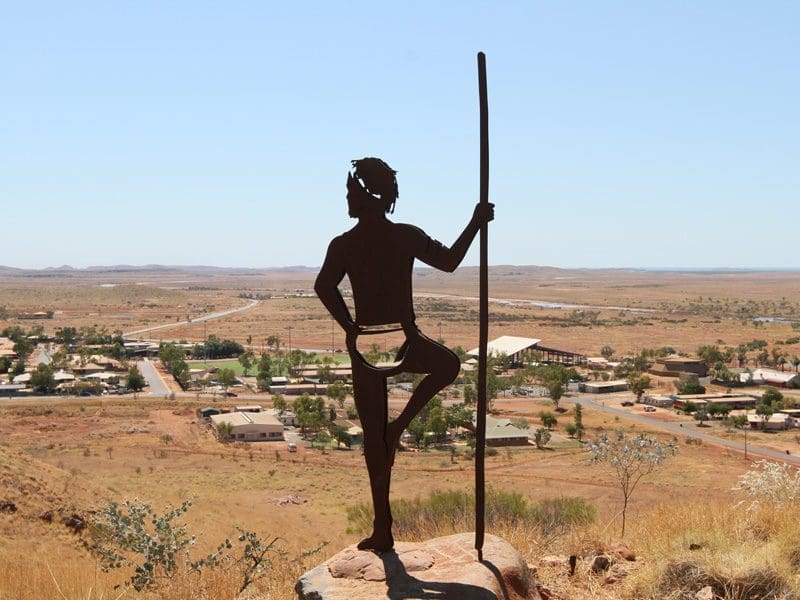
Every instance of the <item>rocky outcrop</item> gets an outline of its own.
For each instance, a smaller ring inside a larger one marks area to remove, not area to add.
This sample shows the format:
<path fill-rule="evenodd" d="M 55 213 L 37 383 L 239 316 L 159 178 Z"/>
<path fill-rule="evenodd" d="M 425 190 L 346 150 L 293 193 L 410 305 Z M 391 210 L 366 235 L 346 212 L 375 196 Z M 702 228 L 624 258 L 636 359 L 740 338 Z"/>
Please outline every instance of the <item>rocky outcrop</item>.
<path fill-rule="evenodd" d="M 478 562 L 474 546 L 474 533 L 454 535 L 416 543 L 398 542 L 393 551 L 379 553 L 358 550 L 355 546 L 350 546 L 302 576 L 295 587 L 300 600 L 368 600 L 401 598 L 410 600 L 436 597 L 457 600 L 540 600 L 534 575 L 518 552 L 502 539 L 491 535 L 485 537 L 482 562 Z"/>

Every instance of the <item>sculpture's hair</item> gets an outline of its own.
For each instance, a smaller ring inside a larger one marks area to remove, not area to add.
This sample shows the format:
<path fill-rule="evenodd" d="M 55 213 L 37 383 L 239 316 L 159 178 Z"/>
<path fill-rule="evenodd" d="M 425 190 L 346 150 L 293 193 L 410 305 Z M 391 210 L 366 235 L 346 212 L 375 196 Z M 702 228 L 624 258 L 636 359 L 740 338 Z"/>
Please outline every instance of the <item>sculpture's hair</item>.
<path fill-rule="evenodd" d="M 353 181 L 357 183 L 362 190 L 374 198 L 385 203 L 387 213 L 393 213 L 396 200 L 399 196 L 395 170 L 380 158 L 366 157 L 359 160 L 352 160 L 353 169 L 351 174 Z"/>

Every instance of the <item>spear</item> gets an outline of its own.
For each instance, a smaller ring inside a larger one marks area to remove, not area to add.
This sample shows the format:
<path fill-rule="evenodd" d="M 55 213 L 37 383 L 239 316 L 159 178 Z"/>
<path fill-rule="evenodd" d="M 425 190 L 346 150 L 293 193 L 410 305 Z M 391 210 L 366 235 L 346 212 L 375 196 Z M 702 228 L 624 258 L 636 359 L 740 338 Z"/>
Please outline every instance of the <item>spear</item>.
<path fill-rule="evenodd" d="M 487 361 L 488 325 L 488 222 L 483 222 L 480 231 L 479 294 L 479 352 L 476 431 L 475 504 L 476 515 L 475 534 L 475 545 L 479 562 L 483 560 L 485 501 L 485 471 L 484 467 L 487 402 Z M 488 205 L 489 154 L 488 141 L 488 108 L 485 53 L 477 53 L 480 117 L 480 204 L 484 206 Z"/>

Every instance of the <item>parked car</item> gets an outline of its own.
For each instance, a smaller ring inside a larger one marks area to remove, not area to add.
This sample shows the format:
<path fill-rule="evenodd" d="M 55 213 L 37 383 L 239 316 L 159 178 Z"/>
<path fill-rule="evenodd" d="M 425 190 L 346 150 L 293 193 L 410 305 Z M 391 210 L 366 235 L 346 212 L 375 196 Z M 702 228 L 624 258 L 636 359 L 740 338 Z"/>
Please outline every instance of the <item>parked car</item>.
<path fill-rule="evenodd" d="M 297 444 L 295 443 L 290 442 L 289 444 L 288 442 L 287 448 L 289 452 L 297 452 Z"/>
<path fill-rule="evenodd" d="M 634 402 L 630 401 L 625 401 L 621 402 L 622 407 L 623 406 L 629 407 L 634 405 Z"/>
<path fill-rule="evenodd" d="M 647 412 L 655 412 L 656 410 L 656 408 L 648 405 L 644 407 L 644 411 Z"/>

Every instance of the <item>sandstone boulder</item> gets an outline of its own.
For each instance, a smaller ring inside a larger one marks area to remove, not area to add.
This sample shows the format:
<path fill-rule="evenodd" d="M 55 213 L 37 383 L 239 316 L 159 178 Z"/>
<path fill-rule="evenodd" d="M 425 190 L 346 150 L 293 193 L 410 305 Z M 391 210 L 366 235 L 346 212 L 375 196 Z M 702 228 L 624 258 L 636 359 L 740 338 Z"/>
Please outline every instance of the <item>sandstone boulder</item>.
<path fill-rule="evenodd" d="M 517 551 L 506 542 L 496 536 L 486 535 L 483 550 L 483 562 L 478 562 L 474 548 L 474 533 L 449 536 L 417 543 L 397 542 L 393 551 L 381 553 L 358 550 L 354 545 L 347 548 L 302 576 L 295 587 L 300 600 L 370 600 L 403 598 L 409 600 L 435 597 L 456 600 L 540 600 L 534 575 Z"/>

